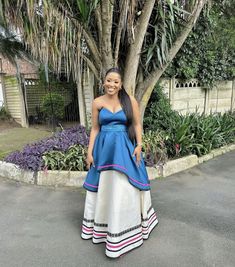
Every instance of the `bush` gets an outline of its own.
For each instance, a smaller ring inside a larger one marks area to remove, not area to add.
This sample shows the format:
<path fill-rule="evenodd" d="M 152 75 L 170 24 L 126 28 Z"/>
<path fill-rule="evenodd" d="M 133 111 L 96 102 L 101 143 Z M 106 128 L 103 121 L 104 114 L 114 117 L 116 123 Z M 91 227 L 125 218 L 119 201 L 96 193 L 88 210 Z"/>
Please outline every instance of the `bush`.
<path fill-rule="evenodd" d="M 42 111 L 44 114 L 45 118 L 51 120 L 53 115 L 54 115 L 54 118 L 58 120 L 58 119 L 62 119 L 64 116 L 64 101 L 63 96 L 57 93 L 48 93 L 42 100 Z"/>
<path fill-rule="evenodd" d="M 88 146 L 89 137 L 87 135 L 85 127 L 78 125 L 55 134 L 53 137 L 46 138 L 40 141 L 33 144 L 27 145 L 24 147 L 22 151 L 17 151 L 12 153 L 3 160 L 16 164 L 21 167 L 20 168 L 28 170 L 36 171 L 41 170 L 45 167 L 45 163 L 43 160 L 43 155 L 50 151 L 60 151 L 64 154 L 70 147 L 78 144 L 84 147 Z"/>
<path fill-rule="evenodd" d="M 163 93 L 159 85 L 153 90 L 155 91 L 151 97 L 150 102 L 146 110 L 146 115 L 144 119 L 144 127 L 146 130 L 157 131 L 163 131 L 165 135 L 165 145 L 167 149 L 167 154 L 169 158 L 172 158 L 192 154 L 200 156 L 207 154 L 213 149 L 217 148 L 230 143 L 235 142 L 235 114 L 230 112 L 222 114 L 218 113 L 209 115 L 194 113 L 183 116 L 177 112 L 171 109 L 169 101 Z"/>
<path fill-rule="evenodd" d="M 78 145 L 74 145 L 64 152 L 62 151 L 58 151 L 52 150 L 54 151 L 47 152 L 42 156 L 45 168 L 49 170 L 63 170 L 80 171 L 84 171 L 86 166 L 86 161 L 85 163 L 86 158 L 87 148 L 79 144 Z"/>
<path fill-rule="evenodd" d="M 165 145 L 165 137 L 163 132 L 159 132 L 148 130 L 150 131 L 145 132 L 143 136 L 143 153 L 145 160 L 146 166 L 162 165 L 166 162 L 167 158 L 167 151 Z"/>
<path fill-rule="evenodd" d="M 10 114 L 4 106 L 3 106 L 1 107 L 0 108 L 0 120 L 5 120 L 3 121 L 8 120 L 12 117 L 11 116 Z"/>

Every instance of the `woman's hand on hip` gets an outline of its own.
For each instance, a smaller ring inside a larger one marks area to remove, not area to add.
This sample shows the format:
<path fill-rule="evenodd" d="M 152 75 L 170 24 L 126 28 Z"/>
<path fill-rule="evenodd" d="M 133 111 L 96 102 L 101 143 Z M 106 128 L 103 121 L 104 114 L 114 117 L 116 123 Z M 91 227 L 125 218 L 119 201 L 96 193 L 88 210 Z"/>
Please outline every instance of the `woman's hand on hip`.
<path fill-rule="evenodd" d="M 133 156 L 136 156 L 136 163 L 138 167 L 140 166 L 141 156 L 141 146 L 137 146 L 134 151 L 133 154 Z"/>
<path fill-rule="evenodd" d="M 94 166 L 96 166 L 94 164 L 94 160 L 92 155 L 90 154 L 88 154 L 86 160 L 86 166 L 89 171 L 91 164 Z"/>

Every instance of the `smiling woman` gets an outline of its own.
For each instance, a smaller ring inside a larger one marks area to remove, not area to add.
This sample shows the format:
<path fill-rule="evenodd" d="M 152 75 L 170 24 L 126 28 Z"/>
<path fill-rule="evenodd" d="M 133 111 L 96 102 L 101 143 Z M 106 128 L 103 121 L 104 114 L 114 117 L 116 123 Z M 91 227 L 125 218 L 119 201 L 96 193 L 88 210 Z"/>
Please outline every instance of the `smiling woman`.
<path fill-rule="evenodd" d="M 83 187 L 87 189 L 82 230 L 81 235 L 83 239 L 92 239 L 93 243 L 106 242 L 106 255 L 112 258 L 116 258 L 129 251 L 141 245 L 144 239 L 148 238 L 151 231 L 157 225 L 158 221 L 157 216 L 151 203 L 150 188 L 150 184 L 141 150 L 142 128 L 140 122 L 140 117 L 138 104 L 134 97 L 129 96 L 122 85 L 122 81 L 120 71 L 116 68 L 112 68 L 107 73 L 103 85 L 106 93 L 93 101 L 92 112 L 92 126 L 89 143 L 87 158 L 87 167 L 89 170 Z"/>

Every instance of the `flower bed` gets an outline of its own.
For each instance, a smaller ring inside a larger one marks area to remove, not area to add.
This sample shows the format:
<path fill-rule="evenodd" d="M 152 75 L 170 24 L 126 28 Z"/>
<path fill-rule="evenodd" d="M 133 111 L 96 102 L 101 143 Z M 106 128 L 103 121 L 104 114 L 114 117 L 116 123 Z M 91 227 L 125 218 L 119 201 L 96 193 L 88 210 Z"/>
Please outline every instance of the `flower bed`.
<path fill-rule="evenodd" d="M 77 146 L 86 147 L 88 146 L 89 137 L 86 131 L 85 127 L 81 126 L 82 125 L 78 125 L 71 128 L 65 130 L 61 132 L 57 133 L 52 137 L 46 138 L 38 142 L 31 144 L 25 146 L 22 151 L 16 151 L 7 156 L 4 161 L 16 164 L 22 169 L 35 171 L 42 170 L 46 167 L 45 162 L 45 155 L 50 152 L 53 153 L 53 152 L 65 153 L 71 147 L 77 145 Z"/>

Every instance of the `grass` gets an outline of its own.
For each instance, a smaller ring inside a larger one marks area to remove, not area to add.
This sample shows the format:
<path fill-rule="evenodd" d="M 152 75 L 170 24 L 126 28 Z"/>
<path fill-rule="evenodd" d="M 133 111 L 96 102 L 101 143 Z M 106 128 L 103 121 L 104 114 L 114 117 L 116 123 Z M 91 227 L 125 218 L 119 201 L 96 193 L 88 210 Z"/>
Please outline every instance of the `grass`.
<path fill-rule="evenodd" d="M 53 134 L 49 131 L 43 130 L 44 129 L 26 128 L 19 128 L 15 127 L 17 128 L 12 128 L 0 131 L 0 160 L 1 160 L 12 152 L 18 150 L 22 150 L 23 147 L 27 144 L 43 139 L 43 138 L 51 136 Z"/>

